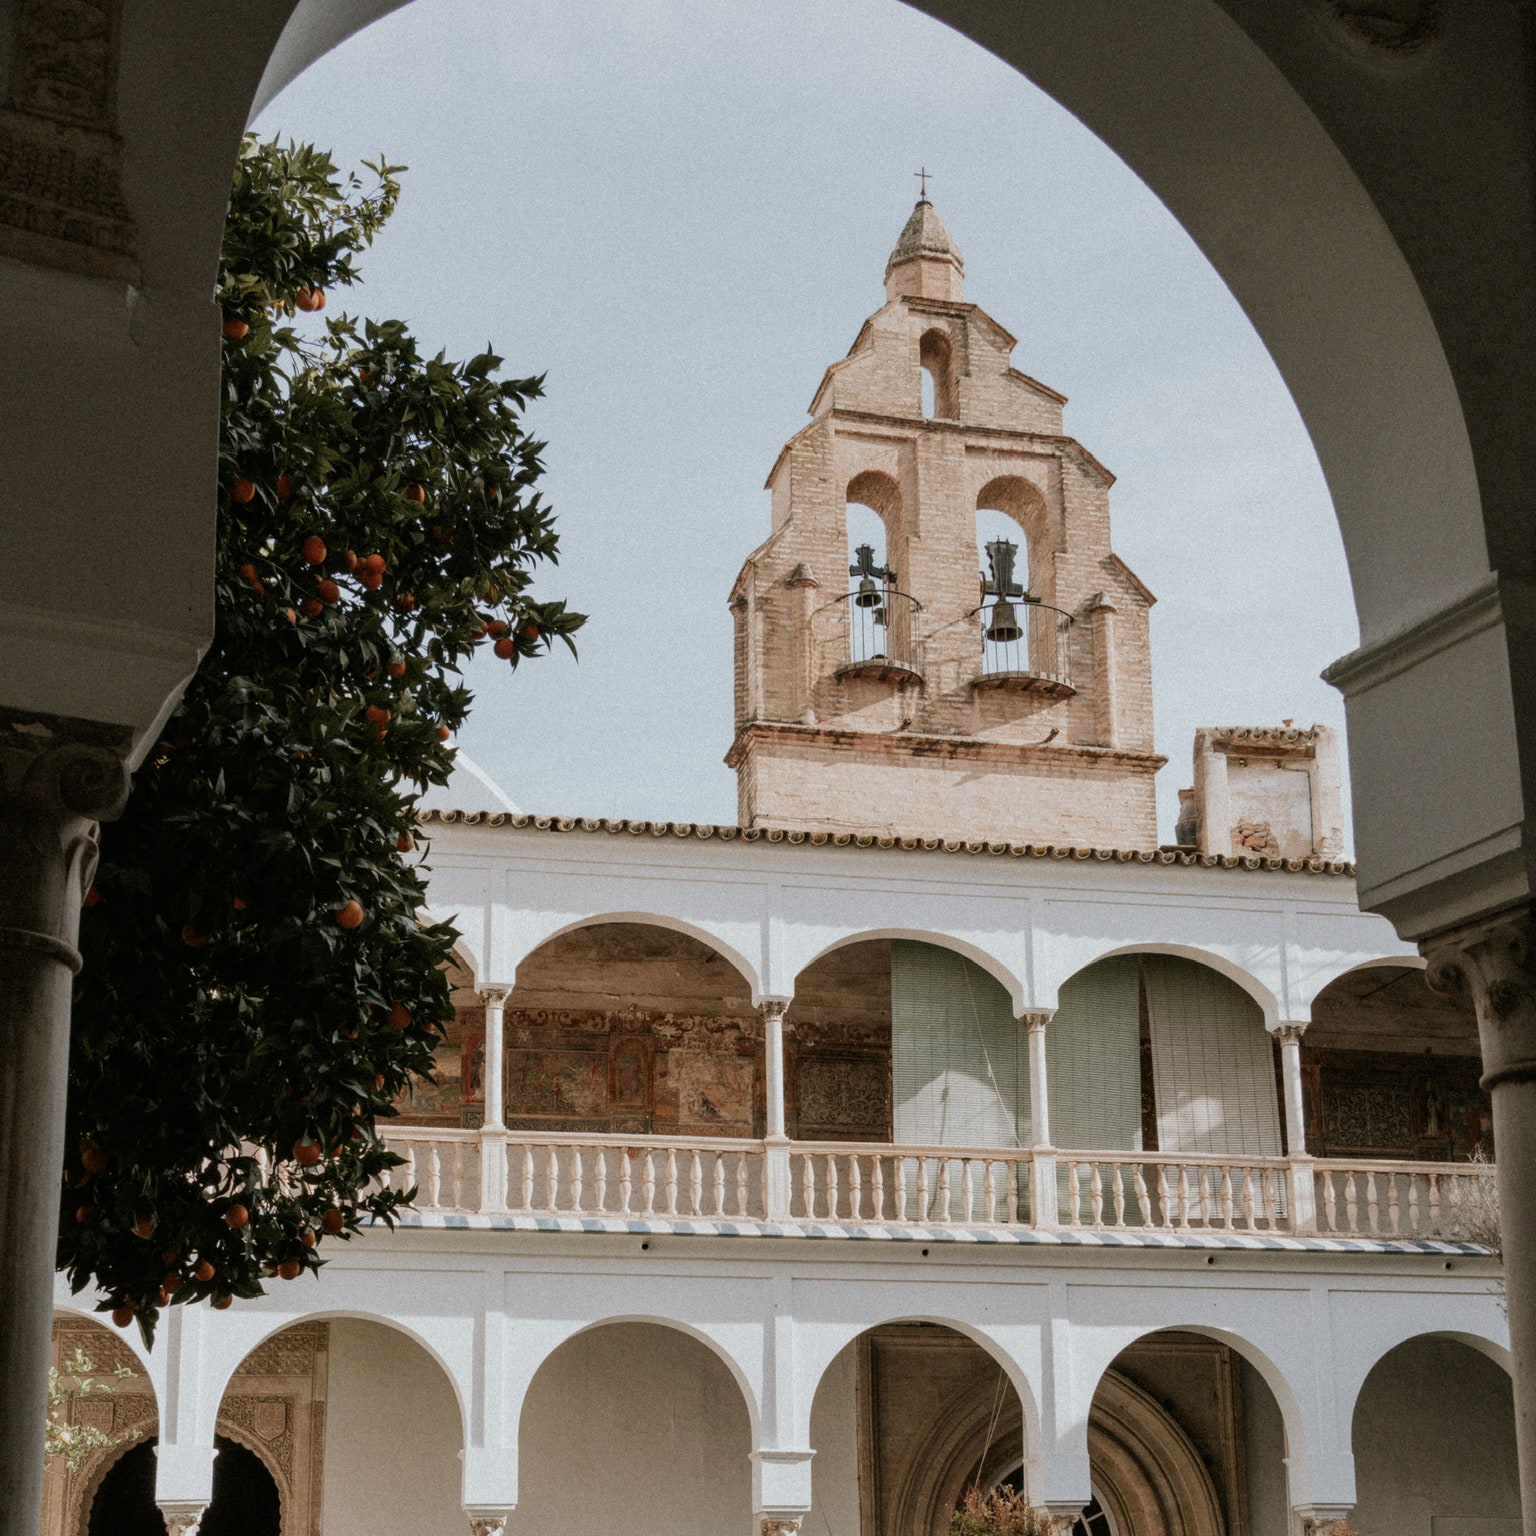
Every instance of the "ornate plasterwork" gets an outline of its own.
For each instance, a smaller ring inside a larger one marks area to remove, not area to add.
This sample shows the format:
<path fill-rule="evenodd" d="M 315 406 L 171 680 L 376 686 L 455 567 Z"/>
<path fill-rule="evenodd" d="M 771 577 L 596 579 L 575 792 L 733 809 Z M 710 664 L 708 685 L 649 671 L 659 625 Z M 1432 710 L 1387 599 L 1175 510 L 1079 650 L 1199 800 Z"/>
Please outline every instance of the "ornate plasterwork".
<path fill-rule="evenodd" d="M 1464 996 L 1472 1002 L 1477 1016 L 1484 1071 L 1482 1085 L 1487 1091 L 1504 1082 L 1536 1080 L 1536 952 L 1532 943 L 1532 915 L 1530 909 L 1521 909 L 1442 933 L 1420 943 L 1427 962 L 1427 980 L 1434 990 Z"/>
<path fill-rule="evenodd" d="M 0 254 L 98 276 L 137 281 L 138 235 L 122 194 L 123 147 L 116 131 L 115 91 L 120 0 L 23 0 L 16 33 L 10 98 L 0 110 Z"/>
<path fill-rule="evenodd" d="M 798 1536 L 803 1522 L 799 1517 L 763 1517 L 760 1524 L 761 1536 Z"/>

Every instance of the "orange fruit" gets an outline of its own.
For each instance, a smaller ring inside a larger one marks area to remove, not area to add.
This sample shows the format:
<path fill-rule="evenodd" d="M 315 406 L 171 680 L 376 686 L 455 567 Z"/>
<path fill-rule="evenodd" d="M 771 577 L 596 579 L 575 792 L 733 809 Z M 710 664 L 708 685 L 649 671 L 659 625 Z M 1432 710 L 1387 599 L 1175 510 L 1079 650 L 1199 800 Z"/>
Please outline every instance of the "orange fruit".
<path fill-rule="evenodd" d="M 354 550 L 348 549 L 344 552 L 343 558 L 346 568 L 349 573 L 354 572 L 358 569 L 360 562 Z"/>
<path fill-rule="evenodd" d="M 357 578 L 360 584 L 365 590 L 376 591 L 383 586 L 383 577 L 382 573 L 369 569 L 360 569 L 357 574 Z"/>
<path fill-rule="evenodd" d="M 401 611 L 406 612 L 412 611 L 416 606 L 416 601 L 413 595 L 407 593 L 400 596 L 397 600 L 397 606 Z"/>
<path fill-rule="evenodd" d="M 301 606 L 306 615 L 313 617 L 320 616 L 324 611 L 324 604 L 317 599 L 312 598 L 304 600 Z"/>
<path fill-rule="evenodd" d="M 317 535 L 313 534 L 305 538 L 301 546 L 301 552 L 305 560 L 312 565 L 320 565 L 324 563 L 327 557 L 327 547 L 322 539 Z"/>
<path fill-rule="evenodd" d="M 279 499 L 283 501 L 290 499 L 293 489 L 291 477 L 285 473 L 281 473 L 276 477 L 275 488 Z"/>
<path fill-rule="evenodd" d="M 315 1247 L 317 1240 L 316 1234 L 311 1230 L 305 1229 L 300 1235 L 300 1241 L 304 1247 L 309 1248 Z"/>
<path fill-rule="evenodd" d="M 300 288 L 295 295 L 294 301 L 297 308 L 305 312 L 317 312 L 325 307 L 326 299 L 323 290 L 306 288 Z"/>
<path fill-rule="evenodd" d="M 340 908 L 336 909 L 334 915 L 338 925 L 347 930 L 354 930 L 360 926 L 364 917 L 364 911 L 360 903 L 354 899 L 349 899 Z"/>
<path fill-rule="evenodd" d="M 319 1161 L 322 1155 L 321 1145 L 308 1135 L 303 1135 L 295 1142 L 292 1151 L 293 1159 L 302 1166 L 310 1166 Z"/>
<path fill-rule="evenodd" d="M 197 1264 L 193 1271 L 193 1278 L 202 1283 L 207 1283 L 214 1278 L 216 1271 L 212 1263 L 205 1259 Z"/>
<path fill-rule="evenodd" d="M 415 844 L 413 835 L 408 832 L 403 832 L 397 837 L 396 846 L 398 852 L 405 853 L 413 851 Z"/>
<path fill-rule="evenodd" d="M 495 619 L 488 621 L 485 627 L 487 633 L 496 637 L 507 635 L 510 629 L 508 622 L 501 619 Z"/>
<path fill-rule="evenodd" d="M 113 1323 L 120 1328 L 127 1328 L 132 1322 L 135 1315 L 135 1308 L 131 1301 L 126 1299 L 113 1309 L 111 1316 Z"/>
<path fill-rule="evenodd" d="M 289 1280 L 297 1278 L 302 1272 L 304 1267 L 301 1261 L 296 1259 L 286 1259 L 278 1265 L 277 1273 L 282 1279 Z"/>
<path fill-rule="evenodd" d="M 223 335 L 228 339 L 234 341 L 242 340 L 249 334 L 250 326 L 246 321 L 238 316 L 231 315 L 224 318 L 222 324 Z"/>
<path fill-rule="evenodd" d="M 224 1293 L 214 1297 L 210 1304 L 213 1310 L 225 1310 L 231 1306 L 233 1299 L 232 1295 L 228 1293 Z"/>
<path fill-rule="evenodd" d="M 445 724 L 440 724 L 435 731 L 440 740 L 447 741 L 451 735 L 451 729 Z"/>
<path fill-rule="evenodd" d="M 92 1173 L 98 1173 L 104 1171 L 108 1163 L 106 1155 L 94 1139 L 87 1137 L 80 1142 L 80 1159 L 83 1167 Z"/>
<path fill-rule="evenodd" d="M 510 637 L 504 636 L 495 642 L 493 649 L 496 656 L 502 659 L 508 659 L 516 653 L 516 644 Z"/>
<path fill-rule="evenodd" d="M 416 482 L 411 482 L 406 488 L 405 493 L 406 499 L 414 503 L 424 503 L 426 499 L 426 492 L 423 486 Z"/>
<path fill-rule="evenodd" d="M 332 1207 L 323 1213 L 321 1224 L 324 1231 L 332 1235 L 338 1234 L 344 1229 L 345 1219 L 341 1210 Z"/>
<path fill-rule="evenodd" d="M 96 1214 L 96 1207 L 85 1203 L 77 1208 L 75 1215 L 76 1223 L 83 1224 L 93 1219 Z"/>
<path fill-rule="evenodd" d="M 185 1278 L 177 1270 L 169 1270 L 163 1277 L 161 1288 L 163 1292 L 173 1295 L 185 1284 Z"/>
<path fill-rule="evenodd" d="M 391 717 L 390 711 L 376 705 L 370 705 L 364 712 L 364 719 L 369 723 L 379 726 L 386 725 Z"/>
<path fill-rule="evenodd" d="M 235 910 L 247 910 L 247 904 L 243 898 L 236 896 L 232 898 L 232 905 Z"/>
<path fill-rule="evenodd" d="M 540 637 L 541 632 L 537 626 L 529 624 L 523 627 L 522 632 L 523 636 L 531 641 L 537 641 Z"/>
<path fill-rule="evenodd" d="M 226 1210 L 224 1219 L 229 1227 L 237 1230 L 245 1227 L 249 1220 L 249 1210 L 244 1204 L 234 1203 Z"/>
<path fill-rule="evenodd" d="M 139 1214 L 130 1229 L 133 1235 L 143 1239 L 148 1239 L 153 1235 L 155 1228 L 155 1222 L 152 1216 L 147 1214 Z"/>
<path fill-rule="evenodd" d="M 231 499 L 237 503 L 243 504 L 248 503 L 253 499 L 256 493 L 256 486 L 249 478 L 242 476 L 235 479 L 230 488 Z"/>
<path fill-rule="evenodd" d="M 265 587 L 254 564 L 247 563 L 241 567 L 239 573 L 253 588 L 259 594 L 264 593 Z"/>
<path fill-rule="evenodd" d="M 369 570 L 382 575 L 387 567 L 385 558 L 382 554 L 374 553 L 363 558 L 360 564 Z"/>
<path fill-rule="evenodd" d="M 396 1001 L 389 1009 L 386 1015 L 386 1022 L 398 1030 L 406 1030 L 410 1025 L 412 1016 L 408 1007 L 402 1002 Z"/>
<path fill-rule="evenodd" d="M 93 907 L 101 903 L 103 898 L 99 888 L 93 884 L 86 892 L 82 900 L 82 906 L 88 908 Z"/>
<path fill-rule="evenodd" d="M 340 590 L 336 582 L 328 578 L 322 578 L 317 581 L 317 595 L 324 604 L 331 605 L 337 604 L 340 599 Z"/>
<path fill-rule="evenodd" d="M 199 934 L 190 923 L 183 925 L 181 932 L 182 941 L 186 946 L 195 948 L 204 946 L 208 941 L 206 937 Z"/>
<path fill-rule="evenodd" d="M 407 665 L 404 660 L 395 660 L 388 663 L 386 670 L 388 675 L 392 678 L 400 678 L 406 675 Z"/>

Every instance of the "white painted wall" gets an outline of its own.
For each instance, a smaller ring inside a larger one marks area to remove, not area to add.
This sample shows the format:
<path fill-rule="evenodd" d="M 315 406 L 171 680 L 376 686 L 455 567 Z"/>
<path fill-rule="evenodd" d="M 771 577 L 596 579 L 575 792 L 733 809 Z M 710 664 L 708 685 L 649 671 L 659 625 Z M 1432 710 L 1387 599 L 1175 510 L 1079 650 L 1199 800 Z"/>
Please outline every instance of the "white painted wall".
<path fill-rule="evenodd" d="M 436 1536 L 466 1528 L 460 1496 L 460 1414 L 450 1383 L 437 1363 L 414 1340 L 383 1324 L 353 1319 L 333 1319 L 330 1324 L 323 1494 L 324 1536 Z"/>
<path fill-rule="evenodd" d="M 750 1423 L 741 1391 L 722 1362 L 706 1346 L 680 1331 L 648 1323 L 616 1323 L 582 1333 L 562 1346 L 541 1366 L 522 1409 L 519 1498 L 507 1536 L 745 1536 L 751 1531 Z M 461 1529 L 463 1516 L 442 1530 Z"/>
<path fill-rule="evenodd" d="M 813 1506 L 803 1528 L 807 1536 L 861 1536 L 858 1473 L 858 1440 L 857 1343 L 848 1345 L 834 1358 L 821 1380 L 812 1406 L 810 1443 L 816 1454 L 812 1464 Z"/>
<path fill-rule="evenodd" d="M 1372 1371 L 1356 1405 L 1353 1431 L 1358 1497 L 1353 1523 L 1362 1536 L 1520 1536 L 1520 1511 L 1510 1379 L 1501 1367 L 1465 1345 L 1444 1339 L 1416 1339 L 1392 1351 Z"/>

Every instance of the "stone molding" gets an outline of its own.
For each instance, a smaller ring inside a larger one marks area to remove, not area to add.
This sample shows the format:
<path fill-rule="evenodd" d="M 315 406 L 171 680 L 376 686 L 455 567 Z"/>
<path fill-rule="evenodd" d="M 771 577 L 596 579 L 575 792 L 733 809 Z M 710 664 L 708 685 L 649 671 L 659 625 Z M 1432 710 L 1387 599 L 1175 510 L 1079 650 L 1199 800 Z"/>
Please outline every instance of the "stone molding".
<path fill-rule="evenodd" d="M 163 1503 L 158 1506 L 164 1519 L 168 1536 L 198 1536 L 202 1519 L 206 1510 L 206 1504 L 177 1501 Z"/>
<path fill-rule="evenodd" d="M 1434 990 L 1468 997 L 1477 1014 L 1484 1073 L 1481 1086 L 1490 1091 L 1503 1082 L 1536 1081 L 1536 948 L 1533 944 L 1533 912 L 1527 907 L 1426 938 L 1419 946 L 1427 961 L 1427 981 Z"/>
<path fill-rule="evenodd" d="M 115 130 L 118 39 L 121 0 L 24 0 L 16 33 L 10 98 L 0 110 L 0 255 L 99 277 L 138 282 L 138 235 L 122 193 L 123 146 Z"/>

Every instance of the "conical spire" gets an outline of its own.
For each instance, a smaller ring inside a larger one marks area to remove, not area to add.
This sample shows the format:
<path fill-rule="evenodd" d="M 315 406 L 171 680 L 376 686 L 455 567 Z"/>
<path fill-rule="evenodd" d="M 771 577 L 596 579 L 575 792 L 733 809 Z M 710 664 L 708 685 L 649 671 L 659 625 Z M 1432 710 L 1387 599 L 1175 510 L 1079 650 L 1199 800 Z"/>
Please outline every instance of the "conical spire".
<path fill-rule="evenodd" d="M 904 294 L 955 300 L 961 299 L 964 262 L 957 247 L 931 202 L 924 196 L 918 200 L 900 235 L 887 263 L 886 284 L 888 295 L 893 299 Z"/>

